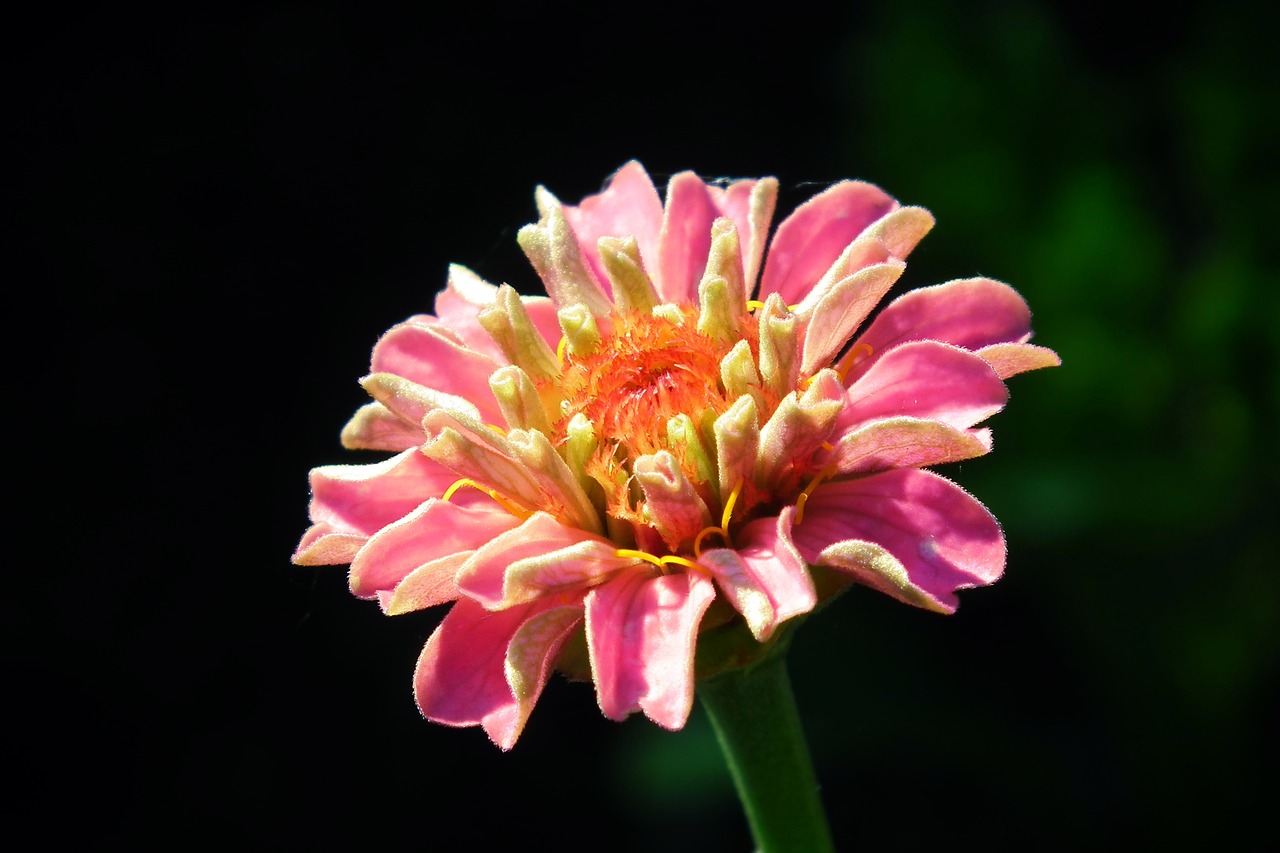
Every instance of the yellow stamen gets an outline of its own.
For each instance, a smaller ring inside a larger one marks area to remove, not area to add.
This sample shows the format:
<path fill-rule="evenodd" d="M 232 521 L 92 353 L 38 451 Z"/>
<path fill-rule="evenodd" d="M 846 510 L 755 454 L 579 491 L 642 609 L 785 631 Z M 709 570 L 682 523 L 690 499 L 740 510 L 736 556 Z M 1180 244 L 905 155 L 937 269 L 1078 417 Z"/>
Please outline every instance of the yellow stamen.
<path fill-rule="evenodd" d="M 728 537 L 727 530 L 729 525 L 734 507 L 744 485 L 744 478 L 739 478 L 730 495 L 725 504 L 721 520 L 721 527 L 727 540 Z"/>
<path fill-rule="evenodd" d="M 847 375 L 854 366 L 859 362 L 872 355 L 874 351 L 873 348 L 866 344 L 861 344 L 851 349 L 840 361 L 837 371 L 839 378 L 843 384 Z"/>
<path fill-rule="evenodd" d="M 754 312 L 763 309 L 765 303 L 758 300 L 747 300 L 746 304 L 748 312 Z M 788 311 L 793 312 L 800 306 L 796 304 L 786 306 Z"/>
<path fill-rule="evenodd" d="M 699 572 L 705 572 L 703 568 L 694 562 L 686 558 L 674 555 L 668 555 L 660 558 L 660 562 L 664 565 L 675 564 Z"/>
<path fill-rule="evenodd" d="M 683 557 L 672 555 L 666 555 L 661 557 L 642 551 L 631 549 L 616 549 L 615 556 L 624 559 L 635 559 L 650 563 L 656 566 L 666 575 L 668 565 L 679 565 L 703 574 L 707 574 L 705 569 L 694 562 Z"/>
<path fill-rule="evenodd" d="M 473 480 L 466 478 L 462 478 L 452 484 L 447 488 L 442 497 L 443 501 L 448 502 L 456 491 L 463 487 L 470 487 L 485 491 L 485 489 Z"/>
<path fill-rule="evenodd" d="M 500 435 L 505 436 L 506 432 L 503 428 L 493 424 L 486 424 L 487 427 L 496 432 Z"/>
<path fill-rule="evenodd" d="M 564 362 L 564 354 L 568 339 L 567 336 L 562 335 L 558 343 L 556 351 L 556 359 L 562 366 Z"/>
<path fill-rule="evenodd" d="M 661 569 L 662 569 L 662 564 L 659 558 L 654 555 L 642 551 L 631 549 L 616 549 L 615 556 L 624 559 L 635 559 L 649 562 Z"/>
<path fill-rule="evenodd" d="M 442 496 L 441 500 L 448 502 L 457 491 L 464 487 L 470 487 L 485 493 L 512 515 L 523 520 L 529 518 L 531 514 L 502 496 L 494 490 L 487 487 L 469 478 L 461 478 L 449 486 Z"/>
<path fill-rule="evenodd" d="M 702 542 L 705 537 L 710 534 L 720 534 L 728 543 L 728 536 L 726 530 L 720 527 L 705 527 L 696 537 L 693 545 L 695 556 L 700 558 L 702 551 Z"/>
<path fill-rule="evenodd" d="M 727 547 L 732 547 L 732 542 L 728 530 L 734 508 L 745 483 L 744 478 L 739 478 L 729 496 L 722 513 L 721 523 L 719 527 L 708 526 L 699 532 L 694 541 L 693 548 L 696 557 L 700 557 L 702 552 L 702 543 L 706 536 L 713 534 L 718 534 L 723 538 Z"/>
<path fill-rule="evenodd" d="M 797 498 L 796 503 L 796 512 L 793 524 L 798 525 L 802 522 L 804 514 L 804 509 L 811 494 L 822 481 L 835 473 L 836 469 L 835 465 L 828 465 L 821 470 L 801 493 Z"/>

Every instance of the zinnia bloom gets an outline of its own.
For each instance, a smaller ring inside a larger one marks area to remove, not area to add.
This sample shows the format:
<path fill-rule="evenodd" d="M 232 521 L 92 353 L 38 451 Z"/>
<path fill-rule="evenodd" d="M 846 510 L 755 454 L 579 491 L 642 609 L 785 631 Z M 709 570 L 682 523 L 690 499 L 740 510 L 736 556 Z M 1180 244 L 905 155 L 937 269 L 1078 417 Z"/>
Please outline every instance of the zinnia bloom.
<path fill-rule="evenodd" d="M 364 387 L 372 398 L 342 431 L 343 446 L 396 452 L 381 464 L 325 466 L 311 471 L 311 522 L 293 558 L 302 565 L 350 563 L 350 588 L 394 615 L 454 602 L 421 653 L 415 677 L 416 702 L 427 719 L 454 726 L 480 725 L 503 750 L 514 745 L 550 673 L 558 667 L 591 677 L 602 713 L 617 721 L 638 710 L 663 727 L 679 729 L 692 709 L 699 632 L 745 624 L 755 644 L 767 644 L 784 621 L 810 611 L 819 600 L 814 567 L 826 567 L 905 602 L 944 613 L 956 609 L 955 591 L 996 581 L 1007 553 L 999 524 L 975 498 L 924 466 L 972 458 L 991 450 L 990 432 L 976 426 L 1005 405 L 1007 376 L 1059 362 L 1051 351 L 1030 344 L 1030 314 L 1023 300 L 1007 285 L 978 277 L 909 292 L 864 323 L 904 270 L 903 259 L 934 224 L 927 210 L 904 206 L 867 182 L 841 181 L 800 206 L 768 237 L 778 184 L 773 178 L 710 185 L 688 171 L 670 179 L 664 205 L 644 168 L 631 161 L 598 193 L 571 207 L 538 188 L 539 221 L 520 230 L 519 239 L 550 297 L 526 297 L 455 265 L 431 315 L 415 316 L 388 331 L 375 347 Z"/>

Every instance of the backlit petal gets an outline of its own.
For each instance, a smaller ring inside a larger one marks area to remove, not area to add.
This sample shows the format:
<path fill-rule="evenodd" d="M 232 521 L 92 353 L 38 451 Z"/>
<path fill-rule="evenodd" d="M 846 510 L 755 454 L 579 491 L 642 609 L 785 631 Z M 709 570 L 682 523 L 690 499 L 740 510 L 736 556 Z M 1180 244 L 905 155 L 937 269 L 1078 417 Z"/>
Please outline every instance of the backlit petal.
<path fill-rule="evenodd" d="M 734 547 L 706 551 L 698 559 L 699 564 L 710 570 L 731 604 L 742 614 L 756 639 L 763 642 L 769 639 L 778 625 L 790 618 L 811 611 L 817 601 L 815 589 L 804 560 L 790 538 L 794 507 L 787 507 L 780 516 L 756 520 L 744 526 L 734 537 Z"/>
<path fill-rule="evenodd" d="M 564 206 L 564 214 L 579 245 L 582 257 L 595 274 L 596 280 L 605 285 L 609 280 L 598 252 L 598 242 L 600 237 L 634 237 L 645 269 L 655 269 L 658 259 L 658 242 L 663 216 L 662 201 L 648 174 L 637 161 L 629 161 L 611 177 L 606 188 L 601 193 L 585 198 L 577 206 Z"/>
<path fill-rule="evenodd" d="M 456 600 L 461 594 L 455 581 L 457 572 L 473 552 L 463 551 L 424 563 L 413 570 L 389 592 L 380 590 L 377 597 L 386 615 L 398 615 L 423 609 Z"/>
<path fill-rule="evenodd" d="M 806 506 L 803 522 L 793 528 L 793 538 L 800 552 L 810 563 L 826 565 L 845 571 L 861 582 L 905 602 L 948 613 L 958 606 L 954 591 L 992 583 L 1003 573 L 1006 551 L 1004 537 L 996 520 L 981 503 L 950 481 L 926 470 L 898 469 L 855 480 L 825 483 L 813 492 Z"/>
<path fill-rule="evenodd" d="M 458 573 L 457 583 L 464 593 L 490 609 L 500 609 L 530 600 L 545 592 L 557 593 L 591 585 L 629 562 L 616 556 L 617 547 L 608 541 L 563 524 L 546 513 L 540 512 L 529 517 L 518 526 L 480 546 Z"/>
<path fill-rule="evenodd" d="M 696 301 L 698 283 L 704 270 L 711 243 L 711 225 L 718 213 L 707 186 L 693 172 L 682 172 L 672 177 L 668 185 L 659 249 L 658 273 L 655 283 L 661 298 L 666 302 L 680 304 Z"/>
<path fill-rule="evenodd" d="M 881 358 L 848 388 L 848 403 L 839 419 L 840 430 L 861 425 L 869 420 L 899 416 L 933 419 L 961 429 L 973 426 L 1000 410 L 1008 399 L 1008 390 L 989 364 L 976 355 L 956 347 L 932 341 L 916 341 L 896 347 Z"/>
<path fill-rule="evenodd" d="M 447 329 L 436 324 L 410 321 L 396 325 L 382 337 L 374 348 L 371 361 L 371 373 L 386 373 L 403 377 L 423 387 L 467 399 L 476 405 L 486 420 L 497 421 L 501 416 L 488 387 L 488 377 L 503 363 L 463 345 Z"/>
<path fill-rule="evenodd" d="M 1026 371 L 1061 365 L 1061 359 L 1053 350 L 1027 343 L 1000 343 L 981 347 L 976 353 L 989 363 L 1003 380 Z"/>
<path fill-rule="evenodd" d="M 869 348 L 871 355 L 858 363 L 848 378 L 850 382 L 869 369 L 878 358 L 892 347 L 914 340 L 935 340 L 972 350 L 998 343 L 1025 342 L 1031 335 L 1031 315 L 1024 299 L 1007 285 L 987 278 L 972 278 L 912 290 L 889 303 L 857 340 L 857 345 Z"/>
<path fill-rule="evenodd" d="M 781 223 L 771 243 L 765 265 L 758 298 L 762 299 L 772 293 L 778 292 L 787 304 L 798 303 L 840 256 L 842 252 L 865 228 L 898 207 L 898 203 L 877 187 L 861 181 L 844 181 L 836 184 L 802 204 Z"/>
<path fill-rule="evenodd" d="M 465 598 L 455 604 L 426 643 L 418 662 L 414 680 L 416 702 L 425 718 L 450 726 L 482 726 L 493 742 L 506 751 L 514 745 L 549 674 L 550 665 L 580 617 L 580 607 L 565 607 L 549 599 L 493 613 Z"/>
<path fill-rule="evenodd" d="M 867 422 L 843 437 L 836 445 L 834 451 L 826 461 L 840 474 L 864 474 L 896 468 L 921 467 L 960 461 L 985 454 L 991 450 L 990 430 L 963 430 L 938 421 L 903 416 Z"/>
<path fill-rule="evenodd" d="M 492 502 L 485 507 L 466 508 L 446 501 L 431 499 L 401 519 L 385 526 L 372 537 L 352 562 L 349 580 L 352 592 L 360 597 L 372 597 L 380 590 L 391 590 L 413 570 L 437 559 L 477 548 L 518 525 L 519 520 Z"/>
<path fill-rule="evenodd" d="M 337 465 L 314 468 L 310 476 L 312 496 L 310 514 L 313 525 L 304 536 L 293 557 L 294 562 L 305 565 L 348 563 L 373 533 L 410 513 L 429 498 L 440 496 L 456 478 L 452 473 L 413 450 L 408 450 L 382 462 L 366 465 Z"/>
<path fill-rule="evenodd" d="M 714 597 L 713 582 L 694 572 L 653 576 L 644 569 L 625 572 L 606 584 L 592 590 L 586 597 L 586 630 L 592 673 L 601 710 L 609 719 L 620 720 L 638 710 L 663 727 L 674 730 L 683 726 L 691 709 L 694 694 L 693 667 L 696 632 L 702 616 Z"/>

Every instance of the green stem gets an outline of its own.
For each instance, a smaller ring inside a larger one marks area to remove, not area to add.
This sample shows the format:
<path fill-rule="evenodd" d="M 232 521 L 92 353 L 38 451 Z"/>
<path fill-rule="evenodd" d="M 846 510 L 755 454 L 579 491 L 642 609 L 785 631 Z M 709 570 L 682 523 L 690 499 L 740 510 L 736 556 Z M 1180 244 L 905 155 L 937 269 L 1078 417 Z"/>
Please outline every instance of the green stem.
<path fill-rule="evenodd" d="M 760 853 L 823 853 L 834 849 L 786 668 L 784 654 L 774 654 L 752 666 L 726 672 L 698 684 L 698 693 L 716 732 Z"/>

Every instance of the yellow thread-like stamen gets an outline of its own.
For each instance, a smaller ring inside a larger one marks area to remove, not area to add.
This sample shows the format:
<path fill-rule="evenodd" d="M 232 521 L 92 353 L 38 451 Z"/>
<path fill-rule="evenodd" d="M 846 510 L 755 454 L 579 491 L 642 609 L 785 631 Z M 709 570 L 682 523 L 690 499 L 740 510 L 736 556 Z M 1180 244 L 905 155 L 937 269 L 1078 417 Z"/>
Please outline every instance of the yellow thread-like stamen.
<path fill-rule="evenodd" d="M 835 473 L 836 469 L 835 465 L 826 465 L 815 477 L 796 499 L 796 512 L 793 524 L 798 525 L 802 522 L 804 514 L 804 509 L 811 494 L 822 481 Z"/>
<path fill-rule="evenodd" d="M 487 427 L 496 432 L 500 435 L 504 436 L 508 433 L 503 428 L 493 424 L 486 424 Z"/>
<path fill-rule="evenodd" d="M 625 559 L 635 559 L 650 563 L 656 566 L 665 574 L 669 565 L 678 565 L 710 577 L 707 570 L 687 558 L 674 555 L 666 555 L 661 557 L 642 551 L 631 549 L 616 549 L 615 556 Z"/>
<path fill-rule="evenodd" d="M 469 478 L 461 478 L 449 486 L 442 496 L 441 500 L 448 502 L 451 498 L 460 488 L 467 487 L 473 488 L 485 493 L 512 515 L 523 520 L 529 518 L 531 513 L 518 506 L 495 491 Z"/>
<path fill-rule="evenodd" d="M 732 541 L 728 530 L 734 508 L 745 482 L 744 478 L 739 478 L 730 494 L 722 512 L 721 523 L 719 527 L 706 527 L 696 536 L 693 545 L 695 556 L 700 558 L 703 539 L 708 535 L 717 533 L 723 538 L 727 547 L 732 547 Z"/>
<path fill-rule="evenodd" d="M 727 540 L 727 533 L 722 527 L 705 527 L 696 537 L 693 545 L 695 556 L 700 558 L 702 551 L 702 542 L 705 537 L 710 534 L 719 534 Z"/>
<path fill-rule="evenodd" d="M 837 373 L 842 383 L 851 369 L 860 361 L 872 355 L 874 351 L 872 347 L 866 344 L 861 344 L 851 349 L 841 360 L 837 369 Z"/>
<path fill-rule="evenodd" d="M 471 479 L 466 478 L 462 478 L 453 483 L 447 488 L 442 497 L 443 501 L 448 502 L 455 493 L 462 487 L 472 487 L 484 491 L 483 487 Z"/>
<path fill-rule="evenodd" d="M 673 564 L 682 566 L 697 571 L 703 571 L 703 569 L 694 562 L 686 558 L 674 555 L 668 555 L 659 558 L 661 564 L 666 565 Z"/>
<path fill-rule="evenodd" d="M 632 549 L 616 549 L 615 556 L 624 559 L 635 559 L 645 561 L 651 563 L 660 569 L 663 569 L 663 564 L 659 558 L 646 552 Z"/>
<path fill-rule="evenodd" d="M 749 313 L 757 311 L 763 308 L 765 304 L 764 302 L 757 300 L 747 300 L 746 305 Z M 792 305 L 787 305 L 786 307 L 789 312 L 794 312 L 799 307 L 799 303 Z"/>
<path fill-rule="evenodd" d="M 512 515 L 522 519 L 528 519 L 532 514 L 501 496 L 495 490 L 486 490 L 487 494 Z"/>
<path fill-rule="evenodd" d="M 556 356 L 559 363 L 563 366 L 564 360 L 564 353 L 567 343 L 567 336 L 562 336 L 558 343 L 556 351 Z"/>
<path fill-rule="evenodd" d="M 744 478 L 739 478 L 731 493 L 726 503 L 722 513 L 721 524 L 721 528 L 726 538 L 728 538 L 727 531 L 734 507 L 744 485 Z"/>

